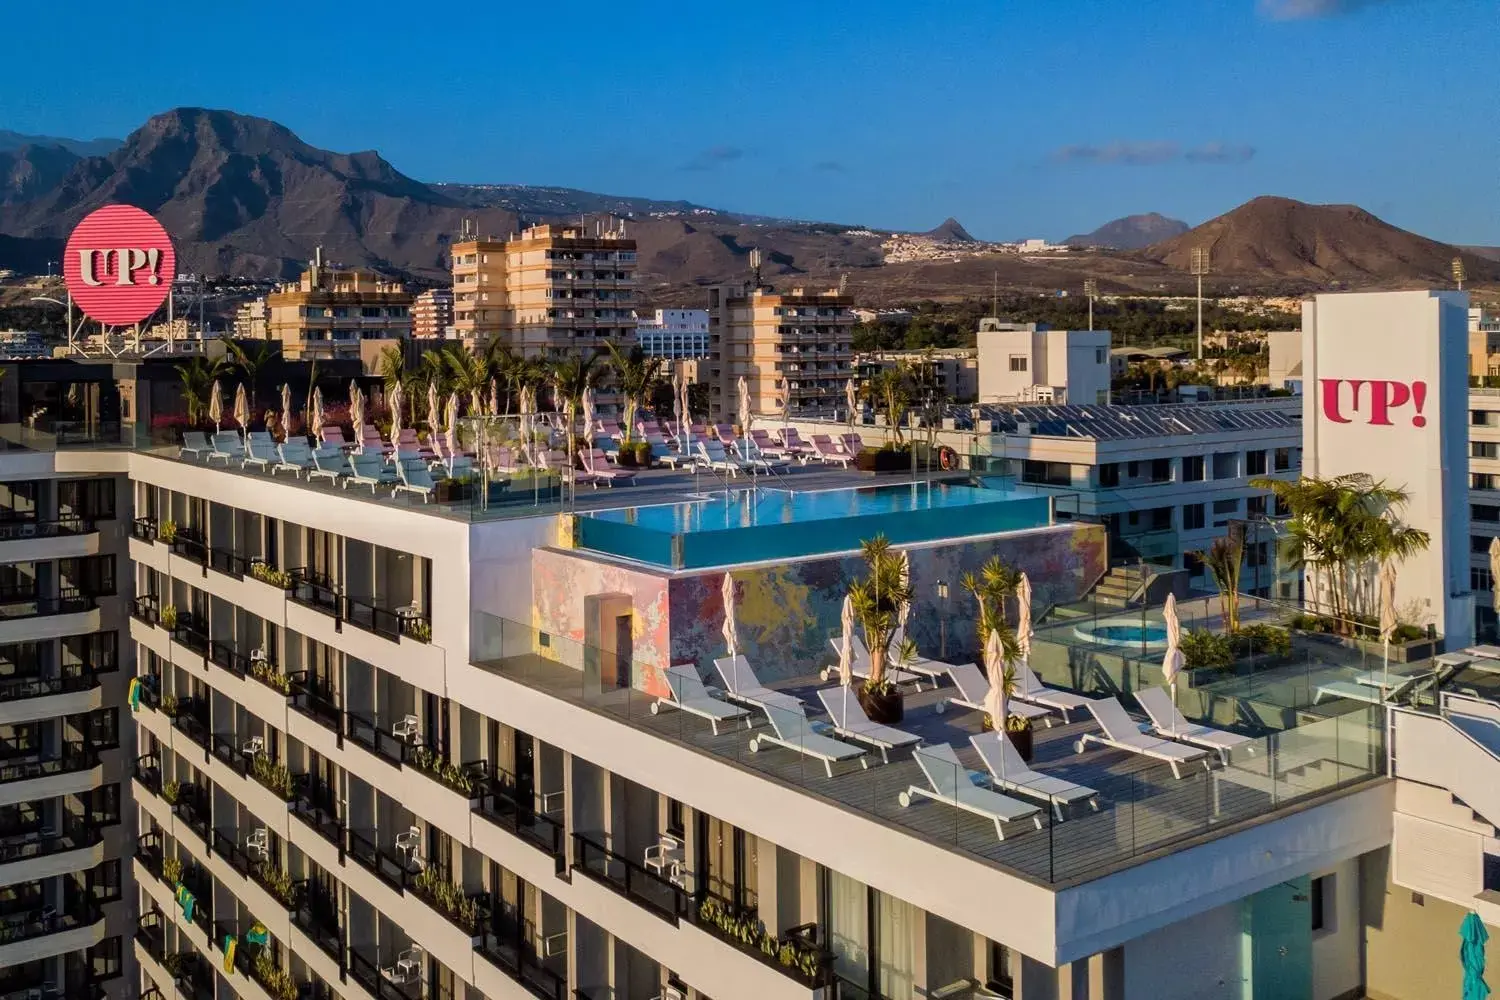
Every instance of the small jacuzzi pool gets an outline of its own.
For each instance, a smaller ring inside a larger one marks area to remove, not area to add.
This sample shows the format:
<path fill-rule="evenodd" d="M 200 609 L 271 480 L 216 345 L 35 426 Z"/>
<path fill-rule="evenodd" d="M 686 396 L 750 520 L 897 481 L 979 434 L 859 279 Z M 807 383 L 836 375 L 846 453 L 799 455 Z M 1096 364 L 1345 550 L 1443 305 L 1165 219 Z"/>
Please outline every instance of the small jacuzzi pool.
<path fill-rule="evenodd" d="M 1166 648 L 1167 634 L 1165 625 L 1160 623 L 1145 623 L 1123 619 L 1114 619 L 1101 622 L 1091 622 L 1075 627 L 1074 634 L 1078 639 L 1101 645 L 1153 650 Z"/>

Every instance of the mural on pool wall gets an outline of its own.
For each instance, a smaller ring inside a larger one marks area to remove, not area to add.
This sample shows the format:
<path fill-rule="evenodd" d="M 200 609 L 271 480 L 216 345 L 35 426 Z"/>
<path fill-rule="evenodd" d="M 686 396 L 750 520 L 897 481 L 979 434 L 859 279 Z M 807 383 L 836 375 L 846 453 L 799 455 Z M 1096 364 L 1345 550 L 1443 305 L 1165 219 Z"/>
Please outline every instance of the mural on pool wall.
<path fill-rule="evenodd" d="M 1063 529 L 1028 532 L 979 541 L 910 547 L 914 601 L 909 634 L 924 655 L 938 656 L 942 607 L 937 596 L 937 581 L 948 582 L 946 655 L 949 662 L 978 661 L 977 638 L 972 627 L 976 608 L 958 581 L 995 555 L 1025 571 L 1033 583 L 1034 609 L 1080 599 L 1108 568 L 1104 526 L 1075 523 Z M 736 582 L 738 632 L 742 650 L 765 681 L 808 675 L 835 660 L 829 638 L 838 634 L 842 604 L 849 582 L 865 574 L 865 562 L 856 556 L 731 571 Z M 721 570 L 672 580 L 668 583 L 669 662 L 694 662 L 706 674 L 712 674 L 712 659 L 725 655 Z"/>
<path fill-rule="evenodd" d="M 532 557 L 532 627 L 553 637 L 551 652 L 537 651 L 582 669 L 580 647 L 588 643 L 599 644 L 600 636 L 590 633 L 588 598 L 603 595 L 619 595 L 630 598 L 632 618 L 632 686 L 660 698 L 669 695 L 663 671 L 668 664 L 669 636 L 667 605 L 667 578 L 662 574 L 589 557 L 574 551 L 536 548 Z"/>

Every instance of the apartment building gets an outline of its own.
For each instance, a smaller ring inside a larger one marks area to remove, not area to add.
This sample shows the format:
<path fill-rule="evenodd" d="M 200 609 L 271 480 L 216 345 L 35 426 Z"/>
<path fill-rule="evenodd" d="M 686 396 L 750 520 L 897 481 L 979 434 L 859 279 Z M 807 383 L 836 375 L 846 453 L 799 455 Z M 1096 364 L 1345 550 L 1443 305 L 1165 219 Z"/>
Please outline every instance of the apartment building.
<path fill-rule="evenodd" d="M 444 339 L 453 325 L 454 292 L 450 289 L 429 289 L 417 295 L 413 300 L 411 312 L 413 337 L 417 339 Z"/>
<path fill-rule="evenodd" d="M 388 281 L 372 271 L 358 268 L 343 269 L 323 264 L 320 253 L 296 282 L 284 283 L 266 297 L 265 337 L 282 342 L 284 356 L 292 360 L 330 358 L 359 358 L 361 341 L 397 339 L 412 334 L 412 295 L 400 283 Z"/>
<path fill-rule="evenodd" d="M 1110 402 L 1111 358 L 1109 331 L 1052 331 L 1044 324 L 1004 323 L 995 318 L 982 318 L 976 336 L 978 360 L 978 397 L 981 402 L 1012 401 L 1041 401 L 1085 405 Z"/>
<path fill-rule="evenodd" d="M 637 319 L 636 331 L 637 341 L 646 355 L 672 360 L 702 359 L 709 357 L 709 315 L 706 310 L 688 309 L 657 309 L 651 319 Z"/>
<path fill-rule="evenodd" d="M 977 351 L 973 349 L 958 349 L 885 351 L 855 356 L 855 369 L 864 377 L 876 370 L 902 365 L 913 371 L 920 384 L 934 386 L 948 402 L 977 402 L 979 380 Z"/>
<path fill-rule="evenodd" d="M 126 793 L 134 734 L 125 707 L 134 651 L 125 634 L 128 562 L 126 549 L 130 504 L 124 477 L 79 454 L 27 450 L 21 443 L 31 429 L 13 421 L 16 414 L 96 409 L 100 381 L 112 391 L 108 368 L 34 362 L 6 366 L 5 409 L 11 420 L 0 427 L 7 449 L 0 461 L 0 995 L 51 1000 L 79 997 L 126 999 L 138 996 L 128 952 L 133 925 L 126 893 L 133 834 Z"/>
<path fill-rule="evenodd" d="M 747 284 L 712 287 L 708 293 L 711 405 L 716 416 L 733 419 L 738 407 L 738 378 L 745 377 L 752 412 L 759 415 L 797 417 L 832 416 L 844 407 L 846 381 L 855 375 L 851 337 L 855 319 L 851 297 L 833 289 L 819 293 L 796 287 L 784 292 Z"/>
<path fill-rule="evenodd" d="M 267 304 L 264 296 L 241 303 L 237 309 L 233 325 L 235 339 L 260 340 L 268 339 L 267 316 Z"/>
<path fill-rule="evenodd" d="M 979 430 L 990 434 L 985 449 L 991 470 L 1001 472 L 1026 488 L 1054 495 L 1060 513 L 1101 521 L 1109 533 L 1111 558 L 1118 562 L 1143 561 L 1162 568 L 1186 570 L 1194 586 L 1213 589 L 1199 556 L 1235 521 L 1260 521 L 1275 513 L 1270 494 L 1249 484 L 1260 476 L 1296 478 L 1301 467 L 1302 424 L 1300 399 L 1283 398 L 1234 402 L 1154 405 L 978 407 Z M 1251 541 L 1242 586 L 1247 592 L 1296 598 L 1295 589 L 1282 594 L 1274 586 L 1295 587 L 1295 580 L 1275 580 L 1275 556 L 1269 536 Z"/>
<path fill-rule="evenodd" d="M 603 349 L 607 343 L 627 344 L 635 341 L 636 243 L 612 224 L 611 228 L 596 227 L 591 236 L 581 225 L 536 225 L 509 239 L 461 238 L 453 244 L 454 326 L 459 337 L 482 342 L 500 336 L 516 350 L 531 356 L 555 356 L 583 349 Z"/>

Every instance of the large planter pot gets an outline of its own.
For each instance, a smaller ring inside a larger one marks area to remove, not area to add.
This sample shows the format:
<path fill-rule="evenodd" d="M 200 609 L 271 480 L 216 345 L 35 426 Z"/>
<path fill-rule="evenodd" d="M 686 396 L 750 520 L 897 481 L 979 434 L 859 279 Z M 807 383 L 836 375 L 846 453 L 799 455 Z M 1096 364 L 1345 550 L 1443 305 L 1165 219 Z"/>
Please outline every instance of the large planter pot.
<path fill-rule="evenodd" d="M 860 471 L 873 472 L 890 472 L 909 471 L 911 467 L 911 452 L 868 448 L 863 450 L 856 456 L 855 465 Z"/>
<path fill-rule="evenodd" d="M 1034 729 L 1028 728 L 1024 730 L 1008 732 L 1008 737 L 1022 759 L 1028 763 L 1033 759 L 1034 743 Z"/>
<path fill-rule="evenodd" d="M 634 449 L 630 447 L 622 447 L 619 452 L 617 458 L 617 464 L 622 468 L 636 468 L 637 464 Z"/>
<path fill-rule="evenodd" d="M 904 698 L 898 689 L 892 688 L 885 692 L 871 692 L 861 685 L 858 689 L 858 699 L 867 717 L 873 722 L 884 724 L 900 723 L 904 717 Z"/>

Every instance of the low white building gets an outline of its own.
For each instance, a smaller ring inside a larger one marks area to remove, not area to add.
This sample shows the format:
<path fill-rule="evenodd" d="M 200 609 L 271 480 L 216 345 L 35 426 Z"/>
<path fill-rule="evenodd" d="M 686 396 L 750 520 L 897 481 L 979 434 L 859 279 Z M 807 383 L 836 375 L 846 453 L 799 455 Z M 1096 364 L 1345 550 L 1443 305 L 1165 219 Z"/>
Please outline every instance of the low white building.
<path fill-rule="evenodd" d="M 638 319 L 636 329 L 638 343 L 649 356 L 673 359 L 705 358 L 709 356 L 709 314 L 707 310 L 695 309 L 656 309 L 653 319 Z"/>
<path fill-rule="evenodd" d="M 1108 403 L 1110 396 L 1110 362 L 1111 334 L 1107 331 L 1081 331 L 1049 330 L 1045 325 L 1004 323 L 994 318 L 982 318 L 977 335 L 980 402 L 1035 401 L 1081 404 Z"/>

